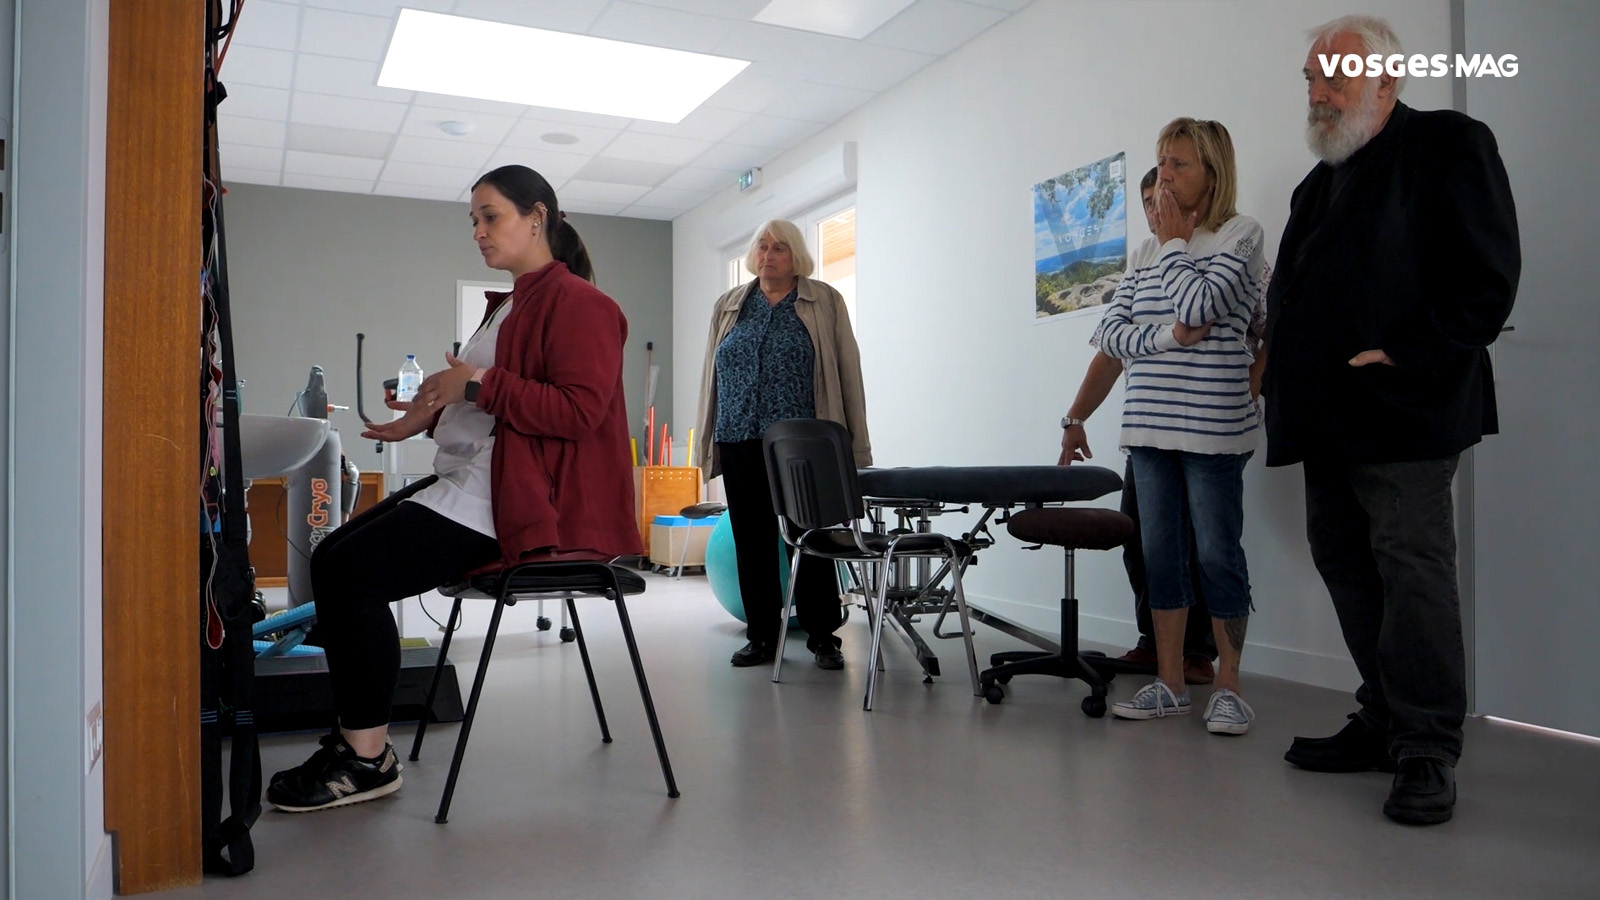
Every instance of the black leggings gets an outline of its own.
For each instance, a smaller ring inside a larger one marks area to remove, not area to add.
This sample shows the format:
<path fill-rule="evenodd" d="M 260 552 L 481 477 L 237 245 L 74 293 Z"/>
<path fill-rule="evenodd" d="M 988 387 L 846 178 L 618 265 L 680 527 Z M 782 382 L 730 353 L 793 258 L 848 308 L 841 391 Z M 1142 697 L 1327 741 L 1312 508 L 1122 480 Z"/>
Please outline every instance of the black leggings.
<path fill-rule="evenodd" d="M 387 726 L 400 666 L 399 634 L 389 605 L 404 598 L 423 594 L 501 557 L 497 540 L 453 521 L 417 503 L 401 502 L 435 481 L 431 476 L 396 493 L 329 534 L 314 548 L 311 558 L 312 592 L 317 608 L 316 636 L 325 649 L 338 723 L 348 730 Z"/>

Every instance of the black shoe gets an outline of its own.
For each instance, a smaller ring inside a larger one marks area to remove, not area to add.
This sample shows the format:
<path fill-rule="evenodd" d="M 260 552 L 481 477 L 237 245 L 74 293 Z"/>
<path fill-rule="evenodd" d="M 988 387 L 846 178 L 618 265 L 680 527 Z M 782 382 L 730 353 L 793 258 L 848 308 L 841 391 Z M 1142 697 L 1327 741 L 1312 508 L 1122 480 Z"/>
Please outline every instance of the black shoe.
<path fill-rule="evenodd" d="M 1397 822 L 1420 825 L 1437 824 L 1448 821 L 1452 818 L 1456 795 L 1453 767 L 1441 759 L 1430 757 L 1410 757 L 1401 760 L 1388 797 L 1383 808 L 1384 814 Z"/>
<path fill-rule="evenodd" d="M 402 787 L 401 766 L 391 744 L 386 744 L 382 753 L 374 759 L 362 759 L 341 739 L 331 735 L 323 738 L 323 745 L 304 765 L 276 774 L 266 793 L 267 801 L 284 812 L 308 812 L 348 805 L 374 799 L 392 793 Z"/>
<path fill-rule="evenodd" d="M 730 662 L 734 667 L 749 667 L 771 662 L 775 659 L 776 649 L 774 644 L 757 641 L 752 641 L 733 653 Z"/>
<path fill-rule="evenodd" d="M 843 655 L 839 646 L 829 643 L 818 648 L 814 651 L 817 668 L 827 670 L 839 670 L 844 668 L 845 662 Z"/>
<path fill-rule="evenodd" d="M 1295 737 L 1284 759 L 1298 767 L 1311 771 L 1345 773 L 1375 770 L 1387 772 L 1396 772 L 1395 762 L 1388 754 L 1386 734 L 1370 726 L 1357 715 L 1351 714 L 1349 723 L 1335 735 L 1324 738 Z"/>

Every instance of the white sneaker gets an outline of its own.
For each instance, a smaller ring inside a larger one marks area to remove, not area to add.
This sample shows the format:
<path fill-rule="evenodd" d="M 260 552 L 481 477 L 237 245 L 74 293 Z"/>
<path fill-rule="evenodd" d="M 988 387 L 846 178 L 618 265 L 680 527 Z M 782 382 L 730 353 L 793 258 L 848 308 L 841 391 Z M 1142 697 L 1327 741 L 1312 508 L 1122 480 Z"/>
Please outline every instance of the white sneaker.
<path fill-rule="evenodd" d="M 1237 693 L 1227 689 L 1220 689 L 1213 692 L 1209 699 L 1203 715 L 1208 732 L 1219 734 L 1242 735 L 1247 733 L 1255 716 L 1253 709 Z"/>
<path fill-rule="evenodd" d="M 1114 703 L 1112 707 L 1113 715 L 1120 718 L 1138 720 L 1163 717 L 1171 715 L 1187 715 L 1192 708 L 1187 690 L 1180 696 L 1162 681 L 1157 679 L 1139 690 L 1131 700 Z"/>

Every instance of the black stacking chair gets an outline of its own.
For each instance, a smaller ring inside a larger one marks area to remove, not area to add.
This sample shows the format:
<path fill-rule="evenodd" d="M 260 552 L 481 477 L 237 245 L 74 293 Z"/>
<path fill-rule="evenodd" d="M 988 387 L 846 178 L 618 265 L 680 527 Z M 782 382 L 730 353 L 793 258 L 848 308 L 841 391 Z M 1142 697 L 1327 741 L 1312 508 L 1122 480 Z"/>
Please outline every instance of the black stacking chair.
<path fill-rule="evenodd" d="M 1085 714 L 1098 718 L 1105 714 L 1107 686 L 1114 676 L 1113 661 L 1100 654 L 1078 651 L 1078 622 L 1079 602 L 1075 594 L 1075 551 L 1081 549 L 1108 550 L 1121 546 L 1133 535 L 1134 523 L 1126 514 L 1106 508 L 1030 508 L 1012 514 L 1006 524 L 1010 534 L 1037 547 L 1047 544 L 1064 548 L 1065 565 L 1064 592 L 1060 608 L 1060 647 L 1056 652 L 1010 651 L 992 654 L 991 667 L 979 675 L 985 697 L 990 703 L 1000 704 L 1005 696 L 1001 686 L 1018 674 L 1041 674 L 1080 679 L 1090 686 L 1092 692 L 1080 704 Z"/>
<path fill-rule="evenodd" d="M 445 824 L 504 608 L 526 598 L 563 594 L 596 711 L 603 744 L 612 741 L 573 596 L 578 595 L 604 596 L 615 604 L 670 798 L 679 796 L 624 598 L 645 591 L 644 578 L 627 569 L 600 561 L 539 561 L 474 572 L 459 583 L 439 588 L 441 594 L 455 598 L 409 758 L 417 761 L 451 641 L 464 599 L 491 599 L 495 604 L 457 741 L 444 792 L 434 821 Z"/>
<path fill-rule="evenodd" d="M 924 592 L 937 586 L 948 571 L 961 623 L 974 695 L 981 695 L 971 627 L 960 576 L 973 553 L 965 543 L 934 532 L 893 535 L 863 533 L 859 522 L 866 515 L 848 431 L 839 423 L 820 419 L 795 419 L 776 422 L 765 431 L 763 444 L 770 486 L 783 540 L 792 548 L 791 574 L 785 596 L 772 681 L 779 682 L 800 554 L 808 554 L 837 562 L 872 563 L 878 567 L 875 592 L 868 592 L 872 637 L 864 710 L 872 709 L 881 658 L 881 641 L 887 606 L 888 572 L 893 560 L 903 558 L 943 559 L 946 563 L 924 588 Z"/>

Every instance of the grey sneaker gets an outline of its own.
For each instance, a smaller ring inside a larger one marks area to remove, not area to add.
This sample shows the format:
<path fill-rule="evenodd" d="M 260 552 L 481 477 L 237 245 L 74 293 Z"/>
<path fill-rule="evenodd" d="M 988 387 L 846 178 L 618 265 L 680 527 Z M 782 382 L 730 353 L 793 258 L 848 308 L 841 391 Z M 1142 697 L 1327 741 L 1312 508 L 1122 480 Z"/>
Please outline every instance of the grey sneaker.
<path fill-rule="evenodd" d="M 1211 694 L 1203 715 L 1208 732 L 1219 734 L 1242 735 L 1248 732 L 1251 723 L 1255 717 L 1255 713 L 1246 701 L 1236 693 L 1227 689 L 1219 689 Z"/>
<path fill-rule="evenodd" d="M 1113 716 L 1125 719 L 1137 720 L 1189 714 L 1191 707 L 1188 691 L 1179 696 L 1159 678 L 1140 689 L 1131 700 L 1114 703 L 1112 707 Z"/>

